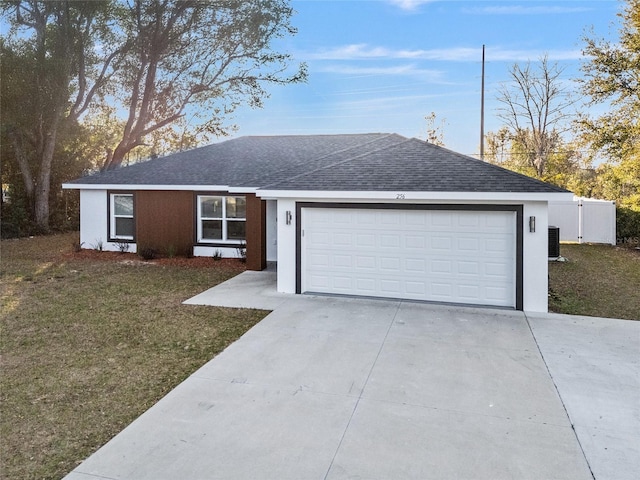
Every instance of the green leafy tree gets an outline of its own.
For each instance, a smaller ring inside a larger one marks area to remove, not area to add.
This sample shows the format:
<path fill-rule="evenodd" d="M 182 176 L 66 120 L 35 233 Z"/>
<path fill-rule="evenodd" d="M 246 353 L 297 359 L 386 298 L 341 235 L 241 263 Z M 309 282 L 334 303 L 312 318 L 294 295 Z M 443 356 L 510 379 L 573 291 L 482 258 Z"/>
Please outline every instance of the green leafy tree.
<path fill-rule="evenodd" d="M 583 155 L 577 146 L 571 143 L 566 143 L 559 137 L 552 139 L 556 150 L 547 154 L 544 172 L 540 176 L 531 160 L 530 145 L 532 141 L 527 141 L 526 136 L 533 134 L 528 130 L 521 131 L 519 136 L 512 136 L 506 125 L 496 132 L 488 132 L 486 139 L 486 148 L 485 159 L 489 162 L 503 167 L 568 189 L 581 196 L 589 196 L 594 187 L 595 172 L 592 167 L 590 157 Z"/>
<path fill-rule="evenodd" d="M 253 107 L 261 107 L 268 94 L 266 86 L 270 84 L 287 84 L 306 80 L 306 67 L 303 63 L 291 71 L 289 67 L 291 56 L 273 50 L 273 42 L 279 38 L 297 33 L 290 23 L 293 11 L 285 0 L 223 0 L 219 1 L 150 0 L 134 2 L 129 8 L 128 21 L 123 27 L 133 44 L 129 51 L 120 77 L 121 87 L 115 94 L 127 109 L 128 115 L 120 141 L 106 159 L 103 169 L 118 168 L 130 151 L 146 143 L 149 135 L 175 123 L 188 113 L 201 121 L 194 124 L 194 136 L 210 134 L 225 136 L 233 126 L 227 124 L 228 117 L 238 106 L 245 103 Z"/>
<path fill-rule="evenodd" d="M 585 58 L 582 68 L 585 75 L 579 80 L 583 93 L 590 98 L 591 105 L 604 104 L 608 106 L 607 112 L 597 117 L 581 116 L 578 121 L 583 141 L 591 147 L 594 155 L 603 156 L 609 161 L 599 167 L 599 195 L 611 199 L 615 199 L 620 204 L 640 210 L 640 0 L 626 0 L 624 9 L 619 15 L 621 22 L 619 43 L 594 38 L 593 33 L 584 37 L 585 46 L 583 50 Z"/>
<path fill-rule="evenodd" d="M 9 161 L 5 156 L 10 155 L 20 171 L 30 213 L 39 230 L 49 231 L 50 197 L 55 155 L 63 131 L 68 131 L 85 113 L 99 90 L 104 87 L 115 71 L 121 49 L 109 49 L 113 42 L 111 19 L 114 15 L 114 3 L 106 1 L 52 1 L 23 0 L 19 1 L 5 1 L 2 5 L 3 16 L 10 26 L 10 31 L 1 43 L 2 77 L 3 135 L 11 148 L 2 149 L 3 165 Z M 100 54 L 101 49 L 110 51 Z"/>
<path fill-rule="evenodd" d="M 2 75 L 3 137 L 2 164 L 12 164 L 20 175 L 29 212 L 39 230 L 49 230 L 51 186 L 61 159 L 56 152 L 66 151 L 62 132 L 70 132 L 73 126 L 85 123 L 97 142 L 88 148 L 87 158 L 94 158 L 91 152 L 97 145 L 102 151 L 101 169 L 120 166 L 134 148 L 145 147 L 150 150 L 176 142 L 183 146 L 193 146 L 201 135 L 226 133 L 233 126 L 227 125 L 228 116 L 243 102 L 259 108 L 267 94 L 266 85 L 305 81 L 307 68 L 302 64 L 290 71 L 290 57 L 273 49 L 275 39 L 296 33 L 289 20 L 293 12 L 285 0 L 221 0 L 217 1 L 187 0 L 12 0 L 1 3 L 3 19 L 10 28 L 0 44 Z M 88 119 L 92 111 L 102 111 L 109 123 L 106 133 L 101 134 L 91 127 L 106 118 Z M 188 132 L 184 126 L 186 116 L 200 118 Z M 128 113 L 124 120 L 118 120 L 114 113 L 123 109 Z M 120 127 L 116 135 L 112 135 L 114 126 Z M 172 134 L 166 133 L 178 125 Z"/>

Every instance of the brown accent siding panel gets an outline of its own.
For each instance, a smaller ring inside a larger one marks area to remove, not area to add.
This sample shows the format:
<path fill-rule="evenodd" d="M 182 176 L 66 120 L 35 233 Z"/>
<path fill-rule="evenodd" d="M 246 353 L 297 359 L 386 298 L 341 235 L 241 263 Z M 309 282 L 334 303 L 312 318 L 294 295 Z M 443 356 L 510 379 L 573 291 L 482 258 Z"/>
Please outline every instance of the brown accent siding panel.
<path fill-rule="evenodd" d="M 193 191 L 137 191 L 136 196 L 136 239 L 138 247 L 151 247 L 164 254 L 173 253 L 177 255 L 191 255 L 193 251 L 194 211 L 194 202 Z"/>
<path fill-rule="evenodd" d="M 266 202 L 258 198 L 253 194 L 246 194 L 246 244 L 247 266 L 248 270 L 262 270 L 266 268 Z"/>

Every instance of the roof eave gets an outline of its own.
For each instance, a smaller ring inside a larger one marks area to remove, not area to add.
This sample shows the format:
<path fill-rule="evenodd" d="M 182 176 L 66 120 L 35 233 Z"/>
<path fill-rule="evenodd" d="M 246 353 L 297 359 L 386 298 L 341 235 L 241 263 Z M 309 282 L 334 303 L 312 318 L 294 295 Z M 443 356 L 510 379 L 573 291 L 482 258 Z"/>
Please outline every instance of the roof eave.
<path fill-rule="evenodd" d="M 61 185 L 63 189 L 90 190 L 119 190 L 136 191 L 140 190 L 151 191 L 225 191 L 231 193 L 255 193 L 258 187 L 241 186 L 243 187 L 234 187 L 227 185 L 158 185 L 136 184 L 92 184 L 66 183 Z"/>
<path fill-rule="evenodd" d="M 489 202 L 496 201 L 557 201 L 570 200 L 574 197 L 572 192 L 457 192 L 439 192 L 431 191 L 417 192 L 383 191 L 339 191 L 287 190 L 257 190 L 256 195 L 262 198 L 293 198 L 324 199 L 329 200 L 336 199 L 345 200 L 343 199 L 388 201 L 392 200 L 408 202 L 413 201 L 485 201 Z"/>

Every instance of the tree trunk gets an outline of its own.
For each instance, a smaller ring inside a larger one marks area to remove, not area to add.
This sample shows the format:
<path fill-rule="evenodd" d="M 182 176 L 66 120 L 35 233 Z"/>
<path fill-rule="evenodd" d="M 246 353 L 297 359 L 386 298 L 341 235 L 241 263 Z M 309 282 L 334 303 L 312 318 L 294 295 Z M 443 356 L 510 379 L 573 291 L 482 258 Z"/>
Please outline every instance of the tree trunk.
<path fill-rule="evenodd" d="M 110 170 L 118 168 L 122 163 L 128 151 L 131 150 L 123 146 L 123 142 L 120 143 L 113 151 L 111 155 L 108 155 L 107 160 L 105 163 L 103 170 Z"/>
<path fill-rule="evenodd" d="M 16 133 L 11 133 L 10 136 L 17 162 L 22 176 L 26 195 L 31 209 L 32 208 L 34 200 L 35 183 L 33 177 L 21 140 Z"/>
<path fill-rule="evenodd" d="M 51 169 L 56 141 L 57 133 L 57 126 L 51 132 L 46 135 L 40 163 L 40 169 L 38 177 L 38 181 L 35 191 L 35 199 L 34 209 L 36 225 L 43 234 L 49 232 L 49 196 L 51 185 Z"/>

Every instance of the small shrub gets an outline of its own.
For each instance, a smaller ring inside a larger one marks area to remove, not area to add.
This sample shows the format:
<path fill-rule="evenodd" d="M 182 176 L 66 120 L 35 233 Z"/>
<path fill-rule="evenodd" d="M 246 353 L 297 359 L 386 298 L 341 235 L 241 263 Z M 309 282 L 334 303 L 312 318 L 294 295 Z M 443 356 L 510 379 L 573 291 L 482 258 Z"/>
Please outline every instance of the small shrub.
<path fill-rule="evenodd" d="M 157 250 L 154 249 L 150 247 L 141 247 L 138 252 L 138 255 L 145 260 L 150 260 L 155 259 L 158 253 Z"/>
<path fill-rule="evenodd" d="M 222 259 L 222 252 L 218 249 L 216 249 L 213 255 L 213 257 L 214 261 L 218 261 Z"/>
<path fill-rule="evenodd" d="M 95 244 L 92 244 L 91 246 L 94 250 L 99 251 L 103 251 L 104 247 L 103 242 L 101 239 L 97 239 Z"/>
<path fill-rule="evenodd" d="M 176 249 L 175 245 L 171 244 L 167 246 L 167 256 L 170 258 L 174 258 L 176 255 Z"/>
<path fill-rule="evenodd" d="M 73 242 L 72 244 L 73 252 L 77 253 L 81 252 L 82 248 L 82 247 L 84 244 L 84 242 Z"/>
<path fill-rule="evenodd" d="M 128 242 L 118 242 L 117 245 L 119 252 L 123 254 L 129 251 L 130 245 Z"/>
<path fill-rule="evenodd" d="M 628 208 L 618 207 L 616 211 L 616 219 L 617 241 L 618 244 L 626 244 L 635 245 L 640 244 L 640 211 L 633 210 Z"/>
<path fill-rule="evenodd" d="M 238 254 L 238 258 L 241 263 L 246 263 L 246 243 L 242 242 L 239 247 L 236 248 Z"/>
<path fill-rule="evenodd" d="M 28 204 L 23 193 L 16 191 L 10 187 L 9 192 L 10 200 L 2 202 L 2 208 L 0 208 L 0 233 L 2 239 L 11 238 L 16 238 L 33 235 L 36 231 L 35 226 L 30 218 L 29 213 Z"/>

